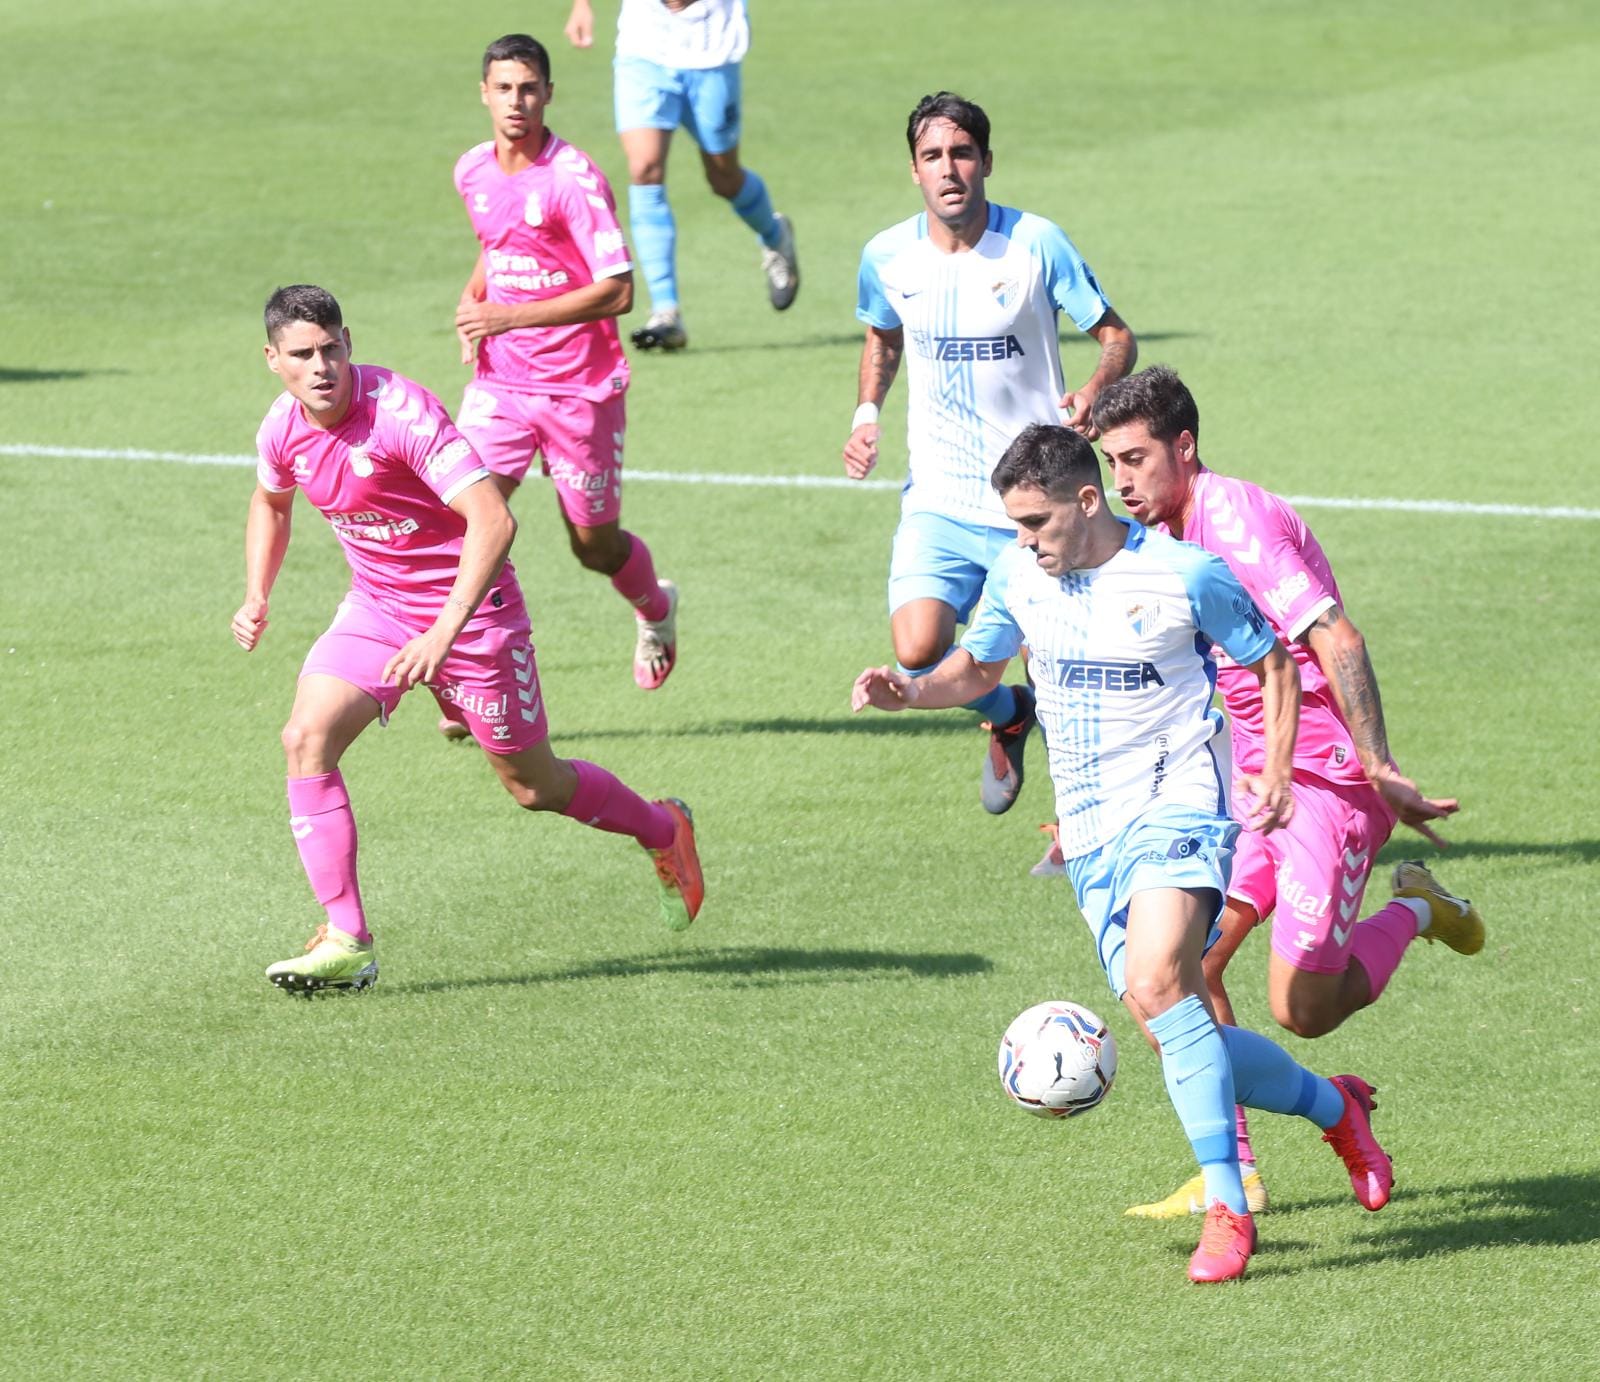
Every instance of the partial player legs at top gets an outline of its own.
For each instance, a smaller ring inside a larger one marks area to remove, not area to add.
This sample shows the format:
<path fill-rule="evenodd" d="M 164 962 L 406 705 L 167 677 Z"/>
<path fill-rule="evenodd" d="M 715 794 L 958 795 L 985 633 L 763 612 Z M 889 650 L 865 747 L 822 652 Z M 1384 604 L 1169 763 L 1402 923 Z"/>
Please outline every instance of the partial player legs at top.
<path fill-rule="evenodd" d="M 739 150 L 741 82 L 738 64 L 706 69 L 670 69 L 636 58 L 624 58 L 616 66 L 616 109 L 619 137 L 629 168 L 629 210 L 634 249 L 645 278 L 652 310 L 646 324 L 632 333 L 633 343 L 643 349 L 677 350 L 687 345 L 676 267 L 676 224 L 665 186 L 672 131 L 684 127 L 699 146 L 706 182 L 756 234 L 762 245 L 761 267 L 772 307 L 782 311 L 793 303 L 800 284 L 794 232 L 787 218 L 775 212 L 764 179 L 741 164 Z"/>

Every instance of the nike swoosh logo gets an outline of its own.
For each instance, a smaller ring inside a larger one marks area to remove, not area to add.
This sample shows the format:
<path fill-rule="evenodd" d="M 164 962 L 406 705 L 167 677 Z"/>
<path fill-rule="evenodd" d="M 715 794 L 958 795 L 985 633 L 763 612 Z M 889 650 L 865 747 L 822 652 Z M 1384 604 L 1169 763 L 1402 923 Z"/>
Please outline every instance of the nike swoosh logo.
<path fill-rule="evenodd" d="M 1176 1078 L 1176 1083 L 1180 1085 L 1197 1076 L 1211 1070 L 1212 1066 L 1209 1063 L 1199 1070 L 1190 1072 L 1186 1075 L 1181 1075 Z"/>
<path fill-rule="evenodd" d="M 919 295 L 923 291 L 919 289 L 920 290 L 908 291 L 902 291 L 900 295 L 906 300 Z"/>

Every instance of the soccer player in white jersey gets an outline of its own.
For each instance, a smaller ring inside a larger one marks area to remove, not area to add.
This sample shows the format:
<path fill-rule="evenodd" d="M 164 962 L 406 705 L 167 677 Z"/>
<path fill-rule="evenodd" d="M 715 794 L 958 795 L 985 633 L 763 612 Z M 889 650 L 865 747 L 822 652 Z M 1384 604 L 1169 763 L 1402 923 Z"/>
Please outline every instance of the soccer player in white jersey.
<path fill-rule="evenodd" d="M 992 170 L 988 119 L 981 108 L 948 91 L 922 98 L 907 122 L 912 174 L 925 202 L 925 211 L 875 236 L 864 249 L 859 274 L 857 315 L 866 325 L 856 411 L 843 453 L 846 475 L 861 480 L 879 457 L 878 415 L 904 355 L 907 361 L 909 467 L 891 560 L 888 591 L 893 649 L 901 669 L 913 676 L 927 674 L 947 655 L 978 597 L 986 573 L 1016 532 L 990 482 L 996 461 L 1024 425 L 1063 420 L 1092 437 L 1090 409 L 1100 389 L 1129 371 L 1137 354 L 1134 335 L 1108 302 L 1090 269 L 1060 227 L 1040 217 L 987 201 L 984 181 Z M 1034 721 L 1032 696 L 1027 686 L 997 686 L 972 702 L 991 730 L 980 787 L 983 807 L 996 815 L 1010 809 L 1022 784 L 1024 745 Z M 1058 351 L 1057 318 L 1063 311 L 1101 346 L 1096 369 L 1082 385 L 1066 390 Z"/>
<path fill-rule="evenodd" d="M 855 683 L 852 706 L 944 708 L 959 705 L 999 683 L 1009 659 L 1028 646 L 1070 878 L 1110 984 L 1160 1052 L 1168 1094 L 1201 1166 L 1208 1207 L 1204 1230 L 1188 1271 L 1196 1282 L 1243 1276 L 1256 1239 L 1232 1132 L 1234 1103 L 1305 1117 L 1320 1127 L 1345 1164 L 1358 1201 L 1370 1211 L 1384 1207 L 1393 1172 L 1369 1125 L 1373 1090 L 1357 1076 L 1317 1077 L 1265 1036 L 1215 1022 L 1202 973 L 1203 951 L 1216 937 L 1239 825 L 1228 816 L 1228 769 L 1222 717 L 1210 706 L 1216 677 L 1209 647 L 1219 645 L 1261 685 L 1267 749 L 1258 771 L 1243 778 L 1255 801 L 1249 825 L 1268 833 L 1291 820 L 1290 781 L 1299 687 L 1296 665 L 1224 562 L 1208 553 L 1120 519 L 1108 510 L 1093 447 L 1071 428 L 1032 424 L 1007 449 L 992 478 L 1018 536 L 987 575 L 981 603 L 958 649 L 926 678 L 912 678 L 889 666 L 866 670 Z"/>
<path fill-rule="evenodd" d="M 691 816 L 679 800 L 646 801 L 597 764 L 557 758 L 551 750 L 525 601 L 507 557 L 517 526 L 490 474 L 436 399 L 415 383 L 378 366 L 351 364 L 349 334 L 333 295 L 310 284 L 277 289 L 265 306 L 266 362 L 285 387 L 258 431 L 259 466 L 245 534 L 246 597 L 230 626 L 238 645 L 252 652 L 267 628 L 269 599 L 288 547 L 295 492 L 300 489 L 332 525 L 352 571 L 352 586 L 305 660 L 282 741 L 287 760 L 290 825 L 306 874 L 327 916 L 303 955 L 270 966 L 266 977 L 291 993 L 367 988 L 379 971 L 357 879 L 355 820 L 339 764 L 346 750 L 375 719 L 383 724 L 408 689 L 422 683 L 460 714 L 512 798 L 526 810 L 559 812 L 593 828 L 632 836 L 653 856 L 666 924 L 678 930 L 692 922 L 704 897 Z"/>
<path fill-rule="evenodd" d="M 456 163 L 454 181 L 482 249 L 455 312 L 464 363 L 474 364 L 474 378 L 465 391 L 457 423 L 509 499 L 539 454 L 555 489 L 572 552 L 585 568 L 607 577 L 635 614 L 634 680 L 643 690 L 659 689 L 676 665 L 678 590 L 670 580 L 659 579 L 645 540 L 620 526 L 625 397 L 630 374 L 614 319 L 632 308 L 632 268 L 607 181 L 585 154 L 548 129 L 543 118 L 554 91 L 546 48 L 527 34 L 511 34 L 490 44 L 482 60 L 481 100 L 491 113 L 494 137 L 468 150 Z M 445 733 L 465 738 L 465 728 L 446 710 Z"/>
<path fill-rule="evenodd" d="M 1420 861 L 1403 861 L 1392 872 L 1392 897 L 1365 919 L 1359 910 L 1372 866 L 1398 819 L 1442 846 L 1430 824 L 1455 812 L 1455 799 L 1428 799 L 1399 771 L 1391 754 L 1378 682 L 1361 633 L 1348 617 L 1331 565 L 1311 530 L 1288 502 L 1254 484 L 1210 470 L 1198 456 L 1198 405 L 1176 371 L 1157 365 L 1110 385 L 1095 402 L 1094 416 L 1113 487 L 1133 517 L 1220 556 L 1251 596 L 1299 665 L 1302 689 L 1293 771 L 1295 814 L 1286 827 L 1270 834 L 1246 830 L 1241 839 L 1217 943 L 1204 965 L 1213 1007 L 1224 1022 L 1233 1018 L 1221 973 L 1251 928 L 1272 918 L 1268 989 L 1272 1013 L 1280 1025 L 1306 1039 L 1324 1035 L 1379 998 L 1412 943 L 1420 938 L 1469 955 L 1483 949 L 1483 921 L 1469 902 L 1446 893 Z M 1219 655 L 1217 677 L 1231 727 L 1233 763 L 1248 771 L 1265 754 L 1261 693 L 1245 669 Z M 1203 1212 L 1202 1186 L 1192 1180 L 1165 1199 L 1128 1211 L 1143 1218 Z M 1266 1197 L 1242 1108 L 1237 1113 L 1237 1144 L 1253 1209 L 1265 1208 Z"/>
<path fill-rule="evenodd" d="M 740 161 L 742 61 L 749 47 L 750 29 L 745 0 L 621 0 L 614 63 L 615 123 L 629 168 L 629 220 L 652 307 L 646 324 L 632 333 L 633 343 L 643 349 L 678 350 L 687 345 L 676 267 L 676 223 L 666 192 L 667 159 L 673 132 L 681 127 L 697 142 L 707 184 L 760 239 L 761 266 L 772 308 L 785 311 L 795 300 L 800 281 L 793 226 L 787 217 L 775 212 L 764 180 Z M 574 0 L 564 32 L 576 47 L 592 46 L 596 21 L 591 0 Z"/>

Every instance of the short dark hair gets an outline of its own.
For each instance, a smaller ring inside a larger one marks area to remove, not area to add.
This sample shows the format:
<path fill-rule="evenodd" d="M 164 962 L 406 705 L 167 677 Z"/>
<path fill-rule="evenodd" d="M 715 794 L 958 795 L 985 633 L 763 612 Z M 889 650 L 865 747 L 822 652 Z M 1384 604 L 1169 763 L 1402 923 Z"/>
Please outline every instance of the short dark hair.
<path fill-rule="evenodd" d="M 485 50 L 482 63 L 482 77 L 486 79 L 492 62 L 501 61 L 514 61 L 519 62 L 539 72 L 543 81 L 547 83 L 551 81 L 551 67 L 548 51 L 542 43 L 527 34 L 516 33 L 503 36 L 492 43 Z"/>
<path fill-rule="evenodd" d="M 908 119 L 907 138 L 911 154 L 915 158 L 918 138 L 927 124 L 938 119 L 948 120 L 971 137 L 977 143 L 981 155 L 987 156 L 989 152 L 990 122 L 982 108 L 952 92 L 942 91 L 922 97 Z"/>
<path fill-rule="evenodd" d="M 991 483 L 1000 495 L 1020 487 L 1038 488 L 1057 501 L 1072 498 L 1085 483 L 1102 490 L 1098 459 L 1093 446 L 1077 431 L 1060 425 L 1030 424 L 1010 444 L 994 470 Z"/>
<path fill-rule="evenodd" d="M 278 288 L 266 302 L 263 315 L 268 342 L 275 342 L 282 330 L 293 322 L 305 321 L 335 332 L 343 327 L 341 308 L 333 295 L 321 287 L 307 284 L 296 284 Z"/>
<path fill-rule="evenodd" d="M 1108 385 L 1098 394 L 1092 409 L 1093 426 L 1101 432 L 1135 422 L 1144 422 L 1153 438 L 1170 443 L 1186 430 L 1198 441 L 1198 410 L 1194 398 L 1175 370 L 1168 366 L 1157 364 Z"/>

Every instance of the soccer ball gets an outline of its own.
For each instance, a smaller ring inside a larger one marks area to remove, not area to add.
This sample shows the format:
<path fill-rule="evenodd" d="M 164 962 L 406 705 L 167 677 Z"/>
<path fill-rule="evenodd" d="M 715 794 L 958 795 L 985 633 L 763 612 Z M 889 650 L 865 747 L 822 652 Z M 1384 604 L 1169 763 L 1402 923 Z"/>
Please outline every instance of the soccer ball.
<path fill-rule="evenodd" d="M 1103 1022 L 1090 1010 L 1068 1001 L 1050 1001 L 1028 1008 L 1009 1025 L 1000 1044 L 998 1056 L 999 1077 L 1007 1095 L 1020 1107 L 1040 1117 L 1067 1118 L 1097 1107 L 1111 1089 L 1117 1065 L 1116 1041 Z"/>

